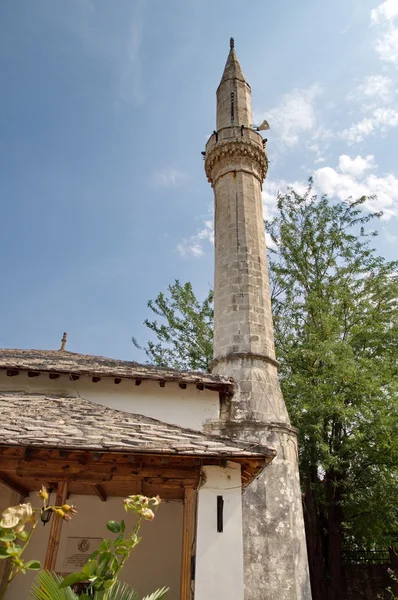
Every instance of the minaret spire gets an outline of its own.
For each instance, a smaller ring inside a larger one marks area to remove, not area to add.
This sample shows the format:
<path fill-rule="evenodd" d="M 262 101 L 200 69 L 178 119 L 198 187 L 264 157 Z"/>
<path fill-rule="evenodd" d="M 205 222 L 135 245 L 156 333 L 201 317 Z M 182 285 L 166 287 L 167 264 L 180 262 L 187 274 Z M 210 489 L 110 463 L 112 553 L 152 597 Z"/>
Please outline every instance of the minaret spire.
<path fill-rule="evenodd" d="M 217 129 L 232 125 L 243 125 L 248 127 L 252 124 L 251 101 L 251 91 L 244 75 L 235 50 L 235 43 L 233 37 L 230 40 L 230 49 L 222 77 L 217 92 Z"/>
<path fill-rule="evenodd" d="M 297 433 L 290 423 L 278 379 L 278 365 L 275 355 L 271 302 L 262 207 L 262 185 L 269 167 L 261 134 L 252 127 L 251 89 L 245 79 L 231 37 L 229 54 L 217 93 L 217 129 L 206 144 L 205 171 L 214 191 L 215 209 L 214 349 L 213 373 L 233 377 L 236 383 L 236 391 L 231 399 L 225 399 L 220 410 L 220 420 L 207 425 L 214 430 L 258 444 L 273 445 L 278 455 L 258 479 L 247 488 L 243 497 L 245 577 L 245 600 L 311 600 L 306 547 L 297 458 Z"/>

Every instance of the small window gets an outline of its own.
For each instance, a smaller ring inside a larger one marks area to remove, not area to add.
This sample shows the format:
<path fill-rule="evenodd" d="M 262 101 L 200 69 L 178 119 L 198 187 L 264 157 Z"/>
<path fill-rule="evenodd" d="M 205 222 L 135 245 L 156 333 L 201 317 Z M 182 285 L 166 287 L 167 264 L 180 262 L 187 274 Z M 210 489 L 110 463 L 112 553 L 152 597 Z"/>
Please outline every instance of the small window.
<path fill-rule="evenodd" d="M 233 123 L 234 119 L 234 92 L 231 92 L 231 120 Z"/>

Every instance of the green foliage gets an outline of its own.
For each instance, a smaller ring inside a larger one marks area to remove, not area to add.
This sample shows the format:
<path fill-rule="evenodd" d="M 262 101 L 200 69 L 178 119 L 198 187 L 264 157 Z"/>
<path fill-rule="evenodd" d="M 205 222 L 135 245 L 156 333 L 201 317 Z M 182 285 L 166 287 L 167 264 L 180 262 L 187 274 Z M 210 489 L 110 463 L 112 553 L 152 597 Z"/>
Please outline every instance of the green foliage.
<path fill-rule="evenodd" d="M 156 341 L 149 341 L 144 350 L 150 362 L 158 366 L 183 370 L 193 370 L 208 371 L 212 360 L 213 326 L 213 294 L 211 290 L 202 302 L 197 299 L 189 282 L 183 285 L 177 280 L 168 288 L 169 296 L 159 293 L 155 300 L 150 300 L 147 305 L 155 315 L 161 319 L 160 323 L 156 320 L 152 321 L 145 319 L 145 325 L 156 335 Z M 137 348 L 141 348 L 134 337 L 133 342 Z"/>
<path fill-rule="evenodd" d="M 118 536 L 114 540 L 108 539 L 103 539 L 100 544 L 98 550 L 92 553 L 89 560 L 79 572 L 69 574 L 60 584 L 60 588 L 66 588 L 80 582 L 89 582 L 88 591 L 94 592 L 94 598 L 101 600 L 109 600 L 111 593 L 117 583 L 117 579 L 131 553 L 141 540 L 139 533 L 142 519 L 151 520 L 155 517 L 151 507 L 156 509 L 160 502 L 158 497 L 150 498 L 140 495 L 132 495 L 124 500 L 125 510 L 136 515 L 136 522 L 131 530 L 127 532 L 125 521 L 120 522 L 113 520 L 108 521 L 107 529 Z M 91 598 L 88 592 L 87 598 Z"/>
<path fill-rule="evenodd" d="M 89 596 L 85 594 L 79 597 L 74 593 L 70 587 L 59 587 L 63 581 L 62 577 L 54 573 L 50 573 L 46 571 L 41 571 L 38 575 L 31 591 L 30 600 L 95 600 L 95 596 Z M 109 593 L 107 600 L 140 600 L 138 595 L 126 582 L 117 581 Z M 160 600 L 166 596 L 167 588 L 163 588 L 142 599 L 144 600 Z"/>
<path fill-rule="evenodd" d="M 30 592 L 30 600 L 78 600 L 78 596 L 74 593 L 70 587 L 63 589 L 59 587 L 63 580 L 63 578 L 57 574 L 46 571 L 40 571 L 38 574 Z"/>
<path fill-rule="evenodd" d="M 301 197 L 292 190 L 277 199 L 279 214 L 266 228 L 275 246 L 270 252 L 276 344 L 283 392 L 293 422 L 300 430 L 300 462 L 302 479 L 310 486 L 315 498 L 316 508 L 325 527 L 330 516 L 331 504 L 342 510 L 346 543 L 370 545 L 374 543 L 391 544 L 398 529 L 398 505 L 396 501 L 398 477 L 398 404 L 397 400 L 398 350 L 398 283 L 396 262 L 387 262 L 376 254 L 369 241 L 375 233 L 365 233 L 365 226 L 380 214 L 364 214 L 362 207 L 367 198 L 333 204 L 325 197 L 312 196 L 311 181 L 307 192 Z M 334 490 L 332 500 L 328 492 L 328 486 Z"/>
<path fill-rule="evenodd" d="M 42 501 L 42 507 L 34 510 L 29 502 L 6 508 L 1 514 L 0 521 L 0 560 L 7 560 L 9 568 L 6 584 L 0 594 L 0 600 L 4 597 L 7 590 L 10 584 L 19 573 L 26 574 L 27 571 L 38 570 L 42 567 L 38 560 L 31 560 L 26 562 L 22 556 L 28 545 L 39 521 L 39 517 L 45 512 L 50 511 L 54 513 L 54 518 L 62 518 L 68 520 L 76 513 L 75 507 L 67 505 L 61 506 L 48 506 L 49 495 L 46 489 L 43 485 L 38 494 Z"/>

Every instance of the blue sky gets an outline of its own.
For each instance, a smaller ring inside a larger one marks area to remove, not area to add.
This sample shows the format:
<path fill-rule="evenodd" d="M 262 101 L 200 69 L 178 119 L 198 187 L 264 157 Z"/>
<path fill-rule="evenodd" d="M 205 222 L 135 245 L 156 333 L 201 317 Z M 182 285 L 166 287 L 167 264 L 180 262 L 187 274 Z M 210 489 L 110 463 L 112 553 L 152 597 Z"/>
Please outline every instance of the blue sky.
<path fill-rule="evenodd" d="M 0 7 L 0 189 L 2 207 L 0 245 L 2 283 L 0 347 L 58 348 L 63 330 L 68 332 L 68 350 L 144 361 L 145 357 L 130 343 L 133 334 L 144 342 L 147 334 L 142 322 L 148 314 L 145 303 L 175 279 L 192 281 L 198 294 L 205 294 L 213 276 L 212 219 L 212 191 L 205 178 L 201 152 L 215 124 L 215 93 L 228 53 L 230 36 L 234 36 L 237 53 L 252 91 L 255 119 L 267 118 L 272 128 L 267 134 L 270 168 L 263 195 L 266 213 L 273 214 L 277 191 L 292 183 L 299 187 L 312 173 L 319 191 L 338 197 L 378 194 L 368 207 L 385 211 L 376 245 L 381 254 L 391 259 L 397 258 L 398 232 L 398 0 L 301 0 L 253 0 L 249 4 L 236 0 L 21 0 L 2 0 Z"/>

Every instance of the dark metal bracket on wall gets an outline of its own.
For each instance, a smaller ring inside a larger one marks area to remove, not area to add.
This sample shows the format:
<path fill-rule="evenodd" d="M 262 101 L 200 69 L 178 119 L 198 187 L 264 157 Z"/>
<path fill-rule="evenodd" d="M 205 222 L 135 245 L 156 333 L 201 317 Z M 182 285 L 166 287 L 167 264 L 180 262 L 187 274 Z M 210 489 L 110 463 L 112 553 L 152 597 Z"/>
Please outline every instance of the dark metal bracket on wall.
<path fill-rule="evenodd" d="M 224 532 L 223 531 L 223 521 L 224 501 L 223 496 L 219 495 L 217 497 L 217 531 L 220 533 Z"/>

